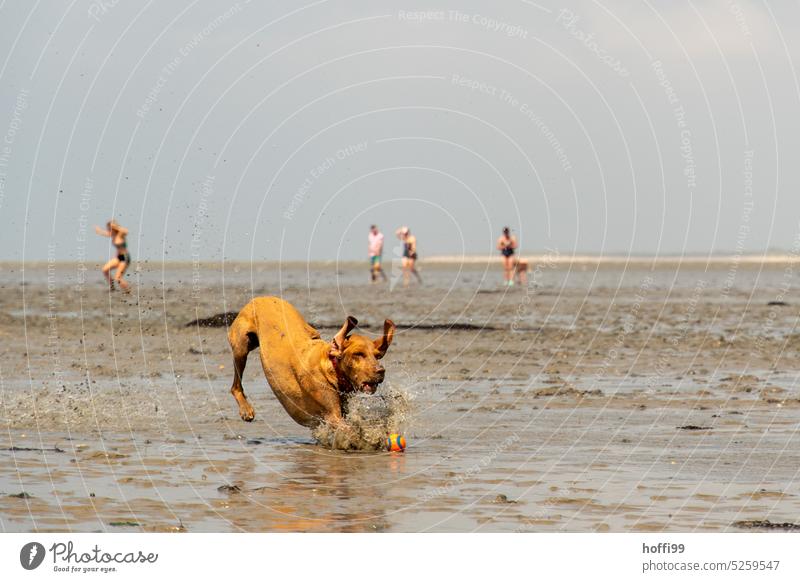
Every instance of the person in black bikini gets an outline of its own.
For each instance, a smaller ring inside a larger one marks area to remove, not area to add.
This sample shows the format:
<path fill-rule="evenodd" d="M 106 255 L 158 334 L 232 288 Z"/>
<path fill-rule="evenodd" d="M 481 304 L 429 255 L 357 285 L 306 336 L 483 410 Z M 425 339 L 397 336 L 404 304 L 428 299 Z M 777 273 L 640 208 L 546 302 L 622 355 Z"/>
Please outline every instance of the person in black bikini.
<path fill-rule="evenodd" d="M 497 248 L 500 251 L 503 258 L 504 272 L 504 285 L 510 286 L 514 286 L 514 274 L 515 266 L 514 255 L 517 248 L 517 241 L 515 236 L 511 235 L 509 227 L 504 227 L 502 236 L 498 239 Z"/>
<path fill-rule="evenodd" d="M 118 224 L 115 220 L 111 219 L 107 224 L 105 230 L 98 226 L 95 226 L 95 230 L 99 235 L 111 238 L 117 252 L 116 257 L 111 258 L 103 267 L 102 271 L 109 285 L 110 290 L 115 290 L 115 283 L 119 284 L 120 288 L 125 292 L 129 292 L 129 284 L 122 278 L 125 272 L 131 263 L 131 258 L 127 246 L 126 238 L 128 234 L 128 229 Z M 111 271 L 117 269 L 112 280 Z"/>
<path fill-rule="evenodd" d="M 409 227 L 404 226 L 397 230 L 396 234 L 403 243 L 403 254 L 402 258 L 403 276 L 403 283 L 405 288 L 409 285 L 410 275 L 414 274 L 420 284 L 422 284 L 422 279 L 415 266 L 417 258 L 417 244 L 416 237 L 410 233 Z"/>

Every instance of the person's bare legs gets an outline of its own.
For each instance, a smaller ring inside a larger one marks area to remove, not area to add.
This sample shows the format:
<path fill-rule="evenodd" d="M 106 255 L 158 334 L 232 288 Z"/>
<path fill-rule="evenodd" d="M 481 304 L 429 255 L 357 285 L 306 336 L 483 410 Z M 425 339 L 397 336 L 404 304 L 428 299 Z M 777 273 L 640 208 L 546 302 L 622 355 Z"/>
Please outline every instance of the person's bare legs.
<path fill-rule="evenodd" d="M 409 267 L 410 259 L 404 256 L 402 260 L 403 280 L 403 286 L 408 287 L 410 280 L 410 276 Z"/>
<path fill-rule="evenodd" d="M 371 277 L 372 283 L 378 283 L 378 274 L 384 282 L 388 280 L 386 275 L 382 268 L 381 261 L 377 261 L 372 264 L 371 271 Z"/>
<path fill-rule="evenodd" d="M 114 280 L 118 283 L 121 289 L 127 293 L 130 289 L 129 285 L 123 278 L 125 272 L 127 268 L 128 264 L 126 261 L 118 261 L 118 264 Z"/>
<path fill-rule="evenodd" d="M 513 257 L 509 256 L 503 256 L 504 266 L 504 281 L 506 285 L 513 283 Z"/>
<path fill-rule="evenodd" d="M 416 259 L 410 258 L 409 261 L 409 268 L 410 272 L 414 274 L 417 279 L 417 280 L 420 285 L 422 284 L 422 280 L 420 275 L 415 267 Z"/>
<path fill-rule="evenodd" d="M 120 262 L 117 258 L 113 258 L 104 265 L 102 269 L 103 274 L 111 290 L 114 290 L 114 282 L 111 276 L 110 272 L 118 266 Z"/>

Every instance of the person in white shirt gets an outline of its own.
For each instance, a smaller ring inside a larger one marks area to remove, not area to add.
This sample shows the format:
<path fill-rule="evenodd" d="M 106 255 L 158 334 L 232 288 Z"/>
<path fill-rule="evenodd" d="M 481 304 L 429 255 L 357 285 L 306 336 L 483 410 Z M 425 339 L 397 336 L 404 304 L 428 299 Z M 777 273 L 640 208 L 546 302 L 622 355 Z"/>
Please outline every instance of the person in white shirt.
<path fill-rule="evenodd" d="M 381 266 L 384 240 L 384 235 L 378 229 L 376 225 L 371 225 L 368 237 L 368 249 L 370 264 L 371 282 L 376 284 L 379 274 L 385 282 L 387 277 Z"/>

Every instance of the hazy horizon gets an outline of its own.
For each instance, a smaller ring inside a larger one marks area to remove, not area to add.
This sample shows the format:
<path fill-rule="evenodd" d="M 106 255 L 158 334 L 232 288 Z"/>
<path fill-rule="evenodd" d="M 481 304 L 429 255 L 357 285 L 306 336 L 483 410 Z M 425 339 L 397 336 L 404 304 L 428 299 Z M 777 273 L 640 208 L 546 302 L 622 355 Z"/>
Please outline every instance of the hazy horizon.
<path fill-rule="evenodd" d="M 587 252 L 573 252 L 565 255 L 554 249 L 529 251 L 522 248 L 519 252 L 520 257 L 551 263 L 565 264 L 571 261 L 580 262 L 612 262 L 616 264 L 624 260 L 640 263 L 648 262 L 662 262 L 672 264 L 676 261 L 722 263 L 778 264 L 800 262 L 800 254 L 776 249 L 765 252 L 737 253 L 727 253 L 723 252 L 707 253 L 662 254 L 612 253 L 599 254 Z M 214 265 L 222 263 L 235 264 L 364 264 L 363 259 L 356 258 L 310 259 L 207 259 L 203 260 L 187 259 L 159 259 L 145 258 L 137 262 L 156 265 L 167 264 L 188 266 L 195 265 Z M 493 262 L 502 268 L 500 257 L 494 254 L 477 254 L 452 255 L 442 254 L 420 257 L 418 262 L 423 264 L 428 261 L 445 265 L 464 263 Z M 0 265 L 23 266 L 27 264 L 45 265 L 49 264 L 72 265 L 91 263 L 101 264 L 107 259 L 102 256 L 95 256 L 80 260 L 43 258 L 21 261 L 0 259 Z M 384 254 L 384 261 L 391 261 L 393 257 L 397 253 Z"/>
<path fill-rule="evenodd" d="M 0 5 L 0 260 L 100 261 L 111 253 L 109 242 L 92 231 L 112 216 L 130 229 L 129 246 L 134 260 L 225 261 L 364 260 L 368 225 L 376 222 L 387 236 L 386 256 L 396 251 L 395 228 L 408 224 L 418 237 L 420 256 L 491 255 L 502 226 L 512 226 L 526 252 L 615 256 L 800 254 L 800 167 L 793 158 L 800 149 L 800 84 L 794 65 L 800 54 L 800 4 L 710 0 L 689 4 L 663 3 L 523 2 L 498 5 L 484 1 L 411 3 L 363 0 L 337 4 L 321 0 L 301 6 L 287 0 L 268 3 L 201 1 L 163 5 L 118 2 L 30 3 L 12 0 Z"/>

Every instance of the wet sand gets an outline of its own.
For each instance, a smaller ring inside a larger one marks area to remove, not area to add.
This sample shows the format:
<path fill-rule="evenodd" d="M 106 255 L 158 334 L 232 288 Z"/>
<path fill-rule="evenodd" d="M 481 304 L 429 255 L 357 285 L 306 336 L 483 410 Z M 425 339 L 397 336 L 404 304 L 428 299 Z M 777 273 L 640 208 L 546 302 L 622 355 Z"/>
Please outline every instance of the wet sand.
<path fill-rule="evenodd" d="M 541 265 L 527 288 L 501 289 L 498 264 L 423 265 L 424 287 L 368 286 L 364 265 L 185 265 L 137 264 L 132 295 L 108 294 L 92 264 L 81 283 L 79 265 L 0 265 L 0 530 L 11 531 L 738 531 L 735 521 L 800 523 L 800 389 L 797 272 L 778 262 L 769 265 L 655 266 Z M 410 396 L 412 409 L 402 430 L 410 444 L 405 454 L 329 451 L 315 444 L 308 430 L 292 422 L 272 395 L 254 358 L 243 381 L 258 416 L 253 424 L 241 421 L 229 391 L 232 369 L 224 328 L 185 326 L 189 321 L 242 307 L 253 295 L 278 294 L 293 303 L 328 336 L 352 313 L 375 335 L 386 316 L 402 325 L 386 358 L 387 381 L 380 391 L 399 390 Z"/>

